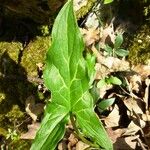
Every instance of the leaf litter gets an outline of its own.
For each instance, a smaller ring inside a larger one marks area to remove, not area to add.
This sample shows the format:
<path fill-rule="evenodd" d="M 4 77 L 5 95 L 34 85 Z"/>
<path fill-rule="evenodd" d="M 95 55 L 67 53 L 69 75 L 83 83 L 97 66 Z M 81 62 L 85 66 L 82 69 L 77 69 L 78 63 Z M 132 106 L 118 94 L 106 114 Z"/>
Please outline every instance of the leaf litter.
<path fill-rule="evenodd" d="M 104 99 L 108 98 L 108 97 L 112 92 L 119 96 L 119 100 L 122 101 L 123 105 L 119 106 L 120 104 L 116 102 L 109 108 L 106 110 L 110 112 L 102 119 L 105 125 L 105 127 L 114 144 L 114 149 L 118 150 L 141 149 L 145 150 L 150 148 L 150 131 L 149 127 L 150 123 L 150 81 L 149 76 L 150 78 L 150 66 L 146 65 L 142 65 L 140 64 L 136 66 L 130 66 L 130 63 L 124 58 L 120 58 L 109 56 L 105 56 L 104 52 L 99 49 L 103 48 L 107 43 L 114 43 L 115 41 L 116 34 L 114 30 L 113 23 L 112 23 L 104 28 L 97 29 L 93 30 L 83 29 L 84 33 L 82 33 L 87 47 L 96 55 L 97 61 L 95 67 L 96 72 L 95 81 L 100 81 L 105 77 L 112 74 L 117 74 L 121 73 L 127 86 L 122 85 L 117 87 L 113 85 L 105 85 L 99 89 L 99 98 Z M 128 111 L 123 112 L 123 116 L 127 116 L 128 119 L 124 118 L 124 122 L 129 122 L 126 124 L 122 124 L 120 127 L 120 123 L 121 113 L 119 107 L 123 107 Z M 97 48 L 97 45 L 100 45 L 100 48 Z M 119 88 L 119 93 L 117 92 Z M 108 39 L 109 36 L 109 41 Z"/>

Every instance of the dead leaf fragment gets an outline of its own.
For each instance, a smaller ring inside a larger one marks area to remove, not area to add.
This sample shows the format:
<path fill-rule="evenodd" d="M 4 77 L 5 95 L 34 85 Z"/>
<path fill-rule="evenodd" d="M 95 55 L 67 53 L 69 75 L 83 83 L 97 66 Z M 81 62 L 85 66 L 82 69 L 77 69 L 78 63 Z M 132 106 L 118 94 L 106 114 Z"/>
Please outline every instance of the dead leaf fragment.
<path fill-rule="evenodd" d="M 74 0 L 74 10 L 77 11 L 81 8 L 87 5 L 88 0 Z"/>
<path fill-rule="evenodd" d="M 109 136 L 113 143 L 114 143 L 118 140 L 117 139 L 121 137 L 121 135 L 128 129 L 124 128 L 114 130 L 111 128 L 107 128 L 106 130 Z"/>
<path fill-rule="evenodd" d="M 115 103 L 115 105 L 112 111 L 108 116 L 108 117 L 105 118 L 104 121 L 106 125 L 108 128 L 111 127 L 117 127 L 119 124 L 120 117 L 119 112 L 119 108 Z"/>
<path fill-rule="evenodd" d="M 133 111 L 137 114 L 143 114 L 144 106 L 144 102 L 140 99 L 137 98 L 137 99 L 130 97 L 129 98 L 124 100 L 124 103 L 126 107 L 130 110 L 131 113 Z"/>
<path fill-rule="evenodd" d="M 130 76 L 129 83 L 129 87 L 131 91 L 135 91 L 137 94 L 140 90 L 141 92 L 142 87 L 142 83 L 141 76 L 136 74 L 137 75 Z"/>
<path fill-rule="evenodd" d="M 86 44 L 86 46 L 90 46 L 91 45 L 97 41 L 99 40 L 99 30 L 97 29 L 92 28 L 86 29 L 82 28 L 84 29 L 81 29 L 81 32 L 83 36 L 84 40 Z"/>
<path fill-rule="evenodd" d="M 146 86 L 145 91 L 144 98 L 143 99 L 146 105 L 146 111 L 148 111 L 149 107 L 148 109 L 149 105 L 148 106 L 150 94 L 149 92 L 150 90 L 150 79 L 148 77 L 145 81 Z"/>
<path fill-rule="evenodd" d="M 26 108 L 25 109 L 28 115 L 32 118 L 34 122 L 37 120 L 38 115 L 40 115 L 44 110 L 44 104 L 40 103 L 35 104 L 35 100 L 34 96 L 29 96 L 26 100 Z"/>
<path fill-rule="evenodd" d="M 150 65 L 136 65 L 138 66 L 133 66 L 132 69 L 134 71 L 140 75 L 143 81 L 144 80 L 150 75 Z"/>
<path fill-rule="evenodd" d="M 86 144 L 81 141 L 79 141 L 76 145 L 76 150 L 84 150 L 90 146 Z"/>
<path fill-rule="evenodd" d="M 138 121 L 134 120 L 136 121 L 131 121 L 129 125 L 127 130 L 126 131 L 123 135 L 127 135 L 125 136 L 129 135 L 132 136 L 130 135 L 135 135 L 135 133 L 137 133 L 140 129 L 141 131 L 141 126 L 143 128 L 145 126 L 145 122 L 142 120 L 140 120 L 140 124 L 136 123 Z"/>
<path fill-rule="evenodd" d="M 117 150 L 135 150 L 136 148 L 137 143 L 136 138 L 137 140 L 138 136 L 130 136 L 128 137 L 122 137 L 118 138 L 116 143 L 114 145 L 114 149 Z"/>
<path fill-rule="evenodd" d="M 103 49 L 105 45 L 110 43 L 110 42 L 114 43 L 115 41 L 116 36 L 115 33 L 113 23 L 109 23 L 111 24 L 105 27 L 106 28 L 101 28 L 100 32 L 101 34 L 100 45 Z M 108 37 L 110 39 L 108 42 Z"/>
<path fill-rule="evenodd" d="M 78 141 L 78 139 L 73 135 L 75 134 L 71 134 L 68 139 L 69 140 L 68 147 L 70 150 L 71 148 L 71 147 L 75 146 Z"/>
<path fill-rule="evenodd" d="M 23 134 L 22 133 L 20 138 L 23 139 L 34 139 L 37 131 L 39 129 L 40 125 L 41 124 L 37 122 L 35 123 L 34 123 L 30 125 L 28 125 L 28 132 L 27 132 Z"/>

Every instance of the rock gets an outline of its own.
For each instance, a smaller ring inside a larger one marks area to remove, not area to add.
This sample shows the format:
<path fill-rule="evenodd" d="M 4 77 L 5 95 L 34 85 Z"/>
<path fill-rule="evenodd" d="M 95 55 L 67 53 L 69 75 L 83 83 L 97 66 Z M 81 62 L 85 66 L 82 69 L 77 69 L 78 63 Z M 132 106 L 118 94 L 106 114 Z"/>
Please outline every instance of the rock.
<path fill-rule="evenodd" d="M 63 4 L 64 4 L 65 0 L 29 0 L 31 1 L 25 0 L 0 0 L 0 5 L 2 9 L 2 13 L 4 16 L 16 18 L 29 18 L 33 20 L 38 23 L 43 24 L 47 23 L 51 21 L 50 18 L 54 16 L 54 13 L 55 15 Z"/>
<path fill-rule="evenodd" d="M 48 36 L 46 37 L 36 37 L 36 39 L 35 39 L 29 43 L 27 47 L 24 50 L 22 58 L 22 62 L 21 63 L 22 67 L 24 67 L 27 73 L 27 75 L 34 77 L 37 77 L 38 76 L 37 67 L 38 69 L 37 64 L 39 63 L 43 63 L 45 59 L 46 55 L 46 52 L 50 44 L 50 37 Z"/>
<path fill-rule="evenodd" d="M 66 1 L 67 0 L 29 0 L 31 1 L 25 0 L 0 0 L 0 5 L 2 12 L 2 14 L 0 15 L 5 16 L 11 18 L 29 18 L 37 23 L 43 24 L 47 24 L 51 22 L 53 20 L 60 9 Z M 93 5 L 93 3 L 97 0 L 74 0 L 74 4 L 76 9 L 77 14 L 77 18 L 80 18 L 84 16 L 89 10 Z"/>
<path fill-rule="evenodd" d="M 129 60 L 132 64 L 136 64 L 135 65 L 139 63 L 142 64 L 150 65 L 150 24 L 148 23 L 149 24 L 142 25 L 142 26 L 137 32 L 134 37 L 134 38 L 131 43 L 129 47 L 128 46 L 129 54 Z"/>

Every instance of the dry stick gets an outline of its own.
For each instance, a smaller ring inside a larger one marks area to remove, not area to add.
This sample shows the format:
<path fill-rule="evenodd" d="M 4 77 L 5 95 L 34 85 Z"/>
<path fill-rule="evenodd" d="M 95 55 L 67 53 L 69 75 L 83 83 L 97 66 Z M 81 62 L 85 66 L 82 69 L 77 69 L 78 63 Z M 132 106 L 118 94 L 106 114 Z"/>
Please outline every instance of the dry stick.
<path fill-rule="evenodd" d="M 15 126 L 17 127 L 15 128 L 19 128 L 22 124 L 31 119 L 31 117 L 29 117 L 27 118 L 19 124 Z"/>
<path fill-rule="evenodd" d="M 96 144 L 94 144 L 89 141 L 85 138 L 84 137 L 80 132 L 76 126 L 76 125 L 73 114 L 71 112 L 70 116 L 70 120 L 74 129 L 77 134 L 74 133 L 75 136 L 80 139 L 85 143 L 92 147 L 98 148 L 100 147 Z"/>
<path fill-rule="evenodd" d="M 144 145 L 140 139 L 139 138 L 138 136 L 137 140 L 140 145 L 142 149 L 143 150 L 147 150 L 144 146 Z"/>
<path fill-rule="evenodd" d="M 144 100 L 134 94 L 135 93 L 129 92 L 131 93 L 128 92 L 120 86 L 119 86 L 124 93 L 125 91 L 125 93 L 133 98 L 139 99 L 143 101 L 144 101 Z"/>

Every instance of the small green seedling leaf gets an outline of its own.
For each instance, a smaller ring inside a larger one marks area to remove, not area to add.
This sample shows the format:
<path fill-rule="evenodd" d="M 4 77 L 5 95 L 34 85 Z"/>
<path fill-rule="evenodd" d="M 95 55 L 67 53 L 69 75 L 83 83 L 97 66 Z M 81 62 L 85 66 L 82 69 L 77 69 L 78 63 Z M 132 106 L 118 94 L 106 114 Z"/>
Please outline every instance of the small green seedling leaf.
<path fill-rule="evenodd" d="M 122 82 L 119 78 L 112 76 L 111 76 L 106 79 L 108 84 L 121 85 L 122 83 Z"/>
<path fill-rule="evenodd" d="M 121 57 L 124 57 L 128 55 L 129 53 L 129 51 L 122 49 L 116 49 L 115 52 L 115 54 Z"/>
<path fill-rule="evenodd" d="M 105 110 L 114 103 L 115 99 L 116 98 L 110 98 L 108 99 L 102 100 L 98 105 L 98 106 L 100 109 L 100 110 L 104 111 Z"/>
<path fill-rule="evenodd" d="M 123 42 L 123 38 L 122 34 L 118 34 L 115 40 L 114 47 L 116 49 L 120 48 L 120 46 L 121 46 Z"/>
<path fill-rule="evenodd" d="M 97 88 L 101 88 L 106 85 L 107 85 L 107 81 L 106 83 L 105 79 L 106 78 L 102 79 L 97 83 Z"/>
<path fill-rule="evenodd" d="M 73 0 L 68 0 L 58 15 L 55 21 L 52 32 L 52 43 L 50 48 L 47 53 L 46 65 L 43 76 L 45 85 L 51 92 L 51 100 L 47 105 L 44 118 L 41 124 L 41 126 L 32 145 L 31 150 L 55 150 L 59 141 L 63 138 L 65 131 L 65 127 L 69 119 L 71 113 L 76 119 L 76 123 L 80 129 L 82 133 L 93 141 L 95 145 L 102 148 L 106 150 L 112 150 L 113 148 L 112 144 L 101 122 L 97 116 L 94 111 L 93 103 L 93 99 L 89 91 L 90 87 L 89 83 L 92 72 L 92 68 L 93 60 L 91 59 L 86 62 L 83 56 L 84 44 L 83 39 L 79 30 L 75 17 L 73 9 Z M 90 71 L 87 70 L 90 69 Z"/>
<path fill-rule="evenodd" d="M 104 0 L 104 4 L 109 4 L 110 3 L 114 1 L 112 0 Z"/>
<path fill-rule="evenodd" d="M 113 51 L 113 50 L 107 43 L 104 49 L 108 54 L 110 57 L 112 55 Z"/>
<path fill-rule="evenodd" d="M 97 88 L 97 84 L 95 82 L 94 84 L 90 90 L 90 92 L 92 96 L 94 102 L 94 106 L 96 104 L 99 99 L 100 94 L 99 93 L 99 89 Z"/>

